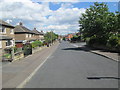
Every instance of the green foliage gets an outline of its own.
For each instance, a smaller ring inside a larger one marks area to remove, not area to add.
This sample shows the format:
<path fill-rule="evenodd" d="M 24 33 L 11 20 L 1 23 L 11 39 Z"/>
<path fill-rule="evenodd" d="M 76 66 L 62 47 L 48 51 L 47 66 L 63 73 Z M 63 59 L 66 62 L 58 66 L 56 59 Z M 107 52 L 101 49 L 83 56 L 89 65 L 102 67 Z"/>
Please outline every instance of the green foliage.
<path fill-rule="evenodd" d="M 31 45 L 32 43 L 32 48 L 38 47 L 39 45 L 39 47 L 43 45 L 43 43 L 42 42 L 37 40 L 37 41 L 32 42 Z"/>
<path fill-rule="evenodd" d="M 45 35 L 45 42 L 47 43 L 51 43 L 58 38 L 58 35 L 51 31 L 52 32 L 47 32 Z"/>
<path fill-rule="evenodd" d="M 120 45 L 120 38 L 118 36 L 114 35 L 112 35 L 109 39 L 107 45 L 107 46 L 112 47 L 119 47 Z"/>
<path fill-rule="evenodd" d="M 106 45 L 107 44 L 107 40 L 104 36 L 104 39 L 103 37 L 95 38 L 97 37 L 93 37 L 89 39 L 88 44 L 91 45 L 97 44 L 102 45 Z"/>
<path fill-rule="evenodd" d="M 10 58 L 11 56 L 11 54 L 7 53 L 8 54 L 4 54 L 3 57 Z"/>
<path fill-rule="evenodd" d="M 84 38 L 87 40 L 87 43 L 91 45 L 96 44 L 105 45 L 111 47 L 116 47 L 120 46 L 119 41 L 120 43 L 120 38 L 117 37 L 120 37 L 119 32 L 120 34 L 120 12 L 116 12 L 116 13 L 109 12 L 108 7 L 105 3 L 99 3 L 95 2 L 93 6 L 90 6 L 90 9 L 89 7 L 83 15 L 82 13 L 82 17 L 79 20 L 80 32 L 82 33 L 83 37 Z M 89 39 L 88 41 L 86 38 L 90 38 Z"/>
<path fill-rule="evenodd" d="M 78 37 L 79 36 L 75 35 L 71 38 L 71 41 L 76 41 Z"/>
<path fill-rule="evenodd" d="M 71 39 L 72 42 L 76 41 L 80 41 L 81 40 L 81 36 L 74 35 Z"/>
<path fill-rule="evenodd" d="M 79 21 L 80 27 L 80 31 L 84 36 L 85 37 L 91 37 L 93 36 L 100 37 L 108 35 L 110 33 L 112 33 L 117 32 L 118 28 L 117 26 L 118 18 L 119 15 L 117 15 L 113 13 L 109 12 L 108 7 L 106 4 L 102 3 L 97 3 L 97 2 L 92 6 L 90 6 L 90 8 L 86 10 L 87 11 L 83 14 L 82 15 L 82 16 Z"/>
<path fill-rule="evenodd" d="M 64 38 L 63 36 L 63 40 L 66 40 L 65 36 Z"/>
<path fill-rule="evenodd" d="M 17 47 L 15 45 L 14 49 L 14 53 L 17 52 Z"/>

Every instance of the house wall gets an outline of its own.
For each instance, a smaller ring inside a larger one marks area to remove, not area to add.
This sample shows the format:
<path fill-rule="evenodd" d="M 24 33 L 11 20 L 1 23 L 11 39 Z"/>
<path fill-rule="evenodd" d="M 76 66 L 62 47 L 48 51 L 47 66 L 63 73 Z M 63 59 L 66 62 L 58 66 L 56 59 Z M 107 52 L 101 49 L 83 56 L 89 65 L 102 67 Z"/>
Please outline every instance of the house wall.
<path fill-rule="evenodd" d="M 1 33 L 2 35 L 6 35 L 14 39 L 15 35 L 14 34 L 14 29 L 9 27 L 5 27 L 5 31 L 7 31 L 5 33 Z M 11 29 L 13 32 L 11 34 Z"/>
<path fill-rule="evenodd" d="M 39 35 L 39 39 L 42 40 L 44 39 L 44 35 Z"/>
<path fill-rule="evenodd" d="M 8 46 L 6 46 L 6 44 L 7 40 L 3 40 L 1 41 L 2 43 L 2 49 L 4 49 L 8 47 L 13 47 L 15 44 L 15 40 L 14 29 L 10 27 L 7 27 L 3 26 L 1 27 L 5 29 L 5 32 L 0 32 L 1 35 L 3 35 L 13 38 L 11 41 L 12 41 L 12 45 Z M 12 34 L 11 32 L 12 29 Z"/>
<path fill-rule="evenodd" d="M 32 34 L 25 33 L 23 34 L 15 34 L 15 40 L 29 40 L 38 39 L 38 37 L 37 36 Z"/>
<path fill-rule="evenodd" d="M 26 40 L 26 34 L 15 34 L 15 40 Z"/>
<path fill-rule="evenodd" d="M 0 49 L 5 49 L 6 47 L 6 40 L 1 40 L 3 41 L 0 41 L 2 45 L 2 47 L 0 47 Z"/>

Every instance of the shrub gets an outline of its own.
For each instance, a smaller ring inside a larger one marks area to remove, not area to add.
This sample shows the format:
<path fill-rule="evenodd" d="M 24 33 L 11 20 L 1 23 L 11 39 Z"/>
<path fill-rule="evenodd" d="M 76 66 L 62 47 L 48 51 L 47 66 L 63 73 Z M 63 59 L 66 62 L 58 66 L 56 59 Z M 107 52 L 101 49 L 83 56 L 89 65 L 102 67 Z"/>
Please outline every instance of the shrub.
<path fill-rule="evenodd" d="M 32 44 L 32 48 L 39 47 L 43 45 L 44 44 L 40 41 L 35 41 L 30 44 Z"/>
<path fill-rule="evenodd" d="M 120 38 L 117 36 L 112 35 L 109 39 L 107 43 L 108 46 L 111 47 L 116 47 L 120 46 Z"/>
<path fill-rule="evenodd" d="M 90 44 L 91 46 L 95 44 L 106 45 L 107 43 L 107 39 L 104 37 L 98 37 L 100 38 L 96 37 L 93 37 L 88 40 L 90 41 L 87 41 L 89 46 Z"/>
<path fill-rule="evenodd" d="M 10 58 L 11 56 L 11 54 L 7 53 L 8 54 L 4 54 L 3 57 Z"/>

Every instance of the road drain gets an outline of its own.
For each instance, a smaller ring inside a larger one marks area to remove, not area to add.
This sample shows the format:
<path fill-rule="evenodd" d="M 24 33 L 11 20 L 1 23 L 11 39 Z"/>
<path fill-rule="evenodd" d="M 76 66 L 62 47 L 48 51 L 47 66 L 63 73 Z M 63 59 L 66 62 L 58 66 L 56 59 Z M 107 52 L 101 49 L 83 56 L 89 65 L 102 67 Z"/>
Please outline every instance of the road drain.
<path fill-rule="evenodd" d="M 118 77 L 87 77 L 87 79 L 116 79 L 120 80 L 120 78 Z"/>

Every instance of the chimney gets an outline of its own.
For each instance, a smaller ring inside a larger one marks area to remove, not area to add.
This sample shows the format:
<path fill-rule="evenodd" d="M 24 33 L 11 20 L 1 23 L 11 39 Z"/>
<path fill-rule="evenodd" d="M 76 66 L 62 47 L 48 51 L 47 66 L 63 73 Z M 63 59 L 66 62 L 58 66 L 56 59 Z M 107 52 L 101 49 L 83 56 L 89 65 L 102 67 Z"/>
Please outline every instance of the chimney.
<path fill-rule="evenodd" d="M 22 26 L 24 24 L 21 22 L 18 24 Z"/>
<path fill-rule="evenodd" d="M 33 29 L 36 30 L 36 28 Z"/>

